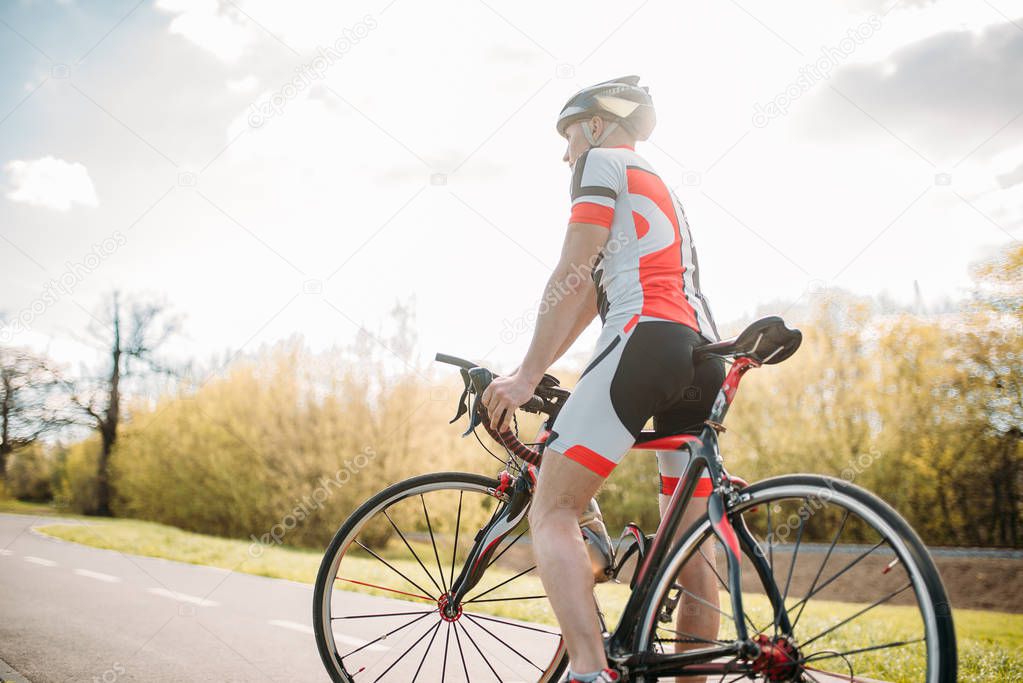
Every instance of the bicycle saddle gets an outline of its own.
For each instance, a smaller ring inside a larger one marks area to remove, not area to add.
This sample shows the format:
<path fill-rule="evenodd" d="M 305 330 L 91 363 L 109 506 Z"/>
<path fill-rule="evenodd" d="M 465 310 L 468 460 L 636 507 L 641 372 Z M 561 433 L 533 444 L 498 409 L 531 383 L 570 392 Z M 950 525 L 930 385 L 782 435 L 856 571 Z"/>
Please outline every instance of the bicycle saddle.
<path fill-rule="evenodd" d="M 763 364 L 776 364 L 790 357 L 800 346 L 803 337 L 799 329 L 789 329 L 779 316 L 768 316 L 752 323 L 735 338 L 699 346 L 693 350 L 694 362 L 698 362 L 709 356 L 747 356 Z"/>

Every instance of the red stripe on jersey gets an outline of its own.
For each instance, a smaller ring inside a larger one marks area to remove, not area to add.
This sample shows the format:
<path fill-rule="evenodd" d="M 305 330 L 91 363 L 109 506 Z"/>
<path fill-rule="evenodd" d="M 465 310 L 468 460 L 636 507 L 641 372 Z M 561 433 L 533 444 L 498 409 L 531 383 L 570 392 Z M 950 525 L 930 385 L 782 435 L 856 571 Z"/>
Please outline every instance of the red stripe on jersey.
<path fill-rule="evenodd" d="M 627 169 L 628 191 L 633 194 L 643 195 L 651 200 L 671 223 L 674 234 L 672 243 L 659 251 L 640 257 L 639 278 L 644 300 L 641 314 L 682 323 L 698 331 L 699 327 L 694 310 L 685 297 L 684 286 L 684 267 L 682 263 L 680 227 L 671 195 L 664 183 L 657 175 L 645 170 L 633 167 Z"/>
<path fill-rule="evenodd" d="M 639 315 L 633 315 L 630 319 L 626 324 L 623 329 L 624 332 L 627 333 L 638 323 L 639 319 Z"/>
<path fill-rule="evenodd" d="M 602 477 L 606 477 L 615 469 L 616 464 L 592 450 L 581 445 L 575 445 L 566 450 L 564 455 Z"/>
<path fill-rule="evenodd" d="M 606 228 L 610 228 L 614 215 L 614 208 L 590 202 L 579 202 L 573 205 L 569 222 L 591 224 L 601 226 Z"/>
<path fill-rule="evenodd" d="M 635 228 L 637 238 L 642 239 L 649 231 L 649 223 L 640 213 L 633 211 L 633 217 Z"/>

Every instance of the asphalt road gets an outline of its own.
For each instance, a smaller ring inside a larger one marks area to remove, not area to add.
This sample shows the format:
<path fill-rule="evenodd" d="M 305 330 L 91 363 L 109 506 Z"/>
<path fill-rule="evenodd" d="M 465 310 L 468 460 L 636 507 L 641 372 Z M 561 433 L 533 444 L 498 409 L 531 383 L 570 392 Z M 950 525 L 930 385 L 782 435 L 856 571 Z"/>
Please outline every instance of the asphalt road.
<path fill-rule="evenodd" d="M 311 586 L 153 558 L 140 557 L 63 542 L 32 532 L 31 525 L 55 523 L 54 519 L 2 514 L 0 518 L 0 643 L 0 658 L 33 683 L 76 681 L 327 681 L 311 632 Z"/>
<path fill-rule="evenodd" d="M 32 530 L 32 526 L 74 521 L 0 513 L 0 680 L 20 681 L 18 674 L 32 683 L 79 681 L 110 683 L 134 681 L 328 681 L 317 652 L 311 628 L 311 585 L 87 547 L 47 537 Z M 372 681 L 391 658 L 386 651 L 392 647 L 406 649 L 420 634 L 410 628 L 388 645 L 373 644 L 364 651 L 370 663 L 365 679 Z M 481 635 L 479 644 L 495 667 L 509 672 L 520 668 L 505 648 L 491 647 Z M 350 594 L 350 601 L 368 600 L 379 613 L 422 608 L 422 604 Z M 486 622 L 508 642 L 527 651 L 531 639 L 550 637 Z M 339 640 L 354 649 L 365 645 L 355 624 L 334 628 Z M 386 680 L 412 680 L 418 657 L 409 657 L 387 675 Z M 439 657 L 430 657 L 418 680 L 441 680 Z M 484 671 L 471 671 L 469 679 L 491 679 Z M 840 680 L 817 673 L 819 681 Z M 372 671 L 374 659 L 386 662 Z M 504 673 L 503 681 L 519 679 Z"/>
<path fill-rule="evenodd" d="M 79 681 L 110 683 L 134 681 L 328 681 L 318 654 L 311 625 L 312 585 L 87 547 L 47 537 L 31 529 L 35 525 L 81 522 L 0 513 L 0 680 L 15 679 L 5 664 L 32 683 Z M 441 621 L 430 613 L 420 622 L 379 643 L 366 643 L 381 633 L 359 634 L 360 621 L 336 621 L 335 635 L 344 651 L 362 650 L 350 660 L 365 668 L 363 680 L 411 681 L 422 660 L 418 681 L 441 680 L 440 650 L 446 631 L 438 628 L 436 641 L 427 640 L 431 627 Z M 521 681 L 523 664 L 503 646 L 488 641 L 483 628 L 475 625 L 477 644 L 508 683 Z M 343 606 L 355 614 L 404 612 L 423 609 L 424 604 L 346 593 Z M 538 638 L 550 644 L 550 636 L 507 624 L 480 621 L 508 643 L 528 653 Z M 480 659 L 475 667 L 469 663 L 469 680 L 492 679 Z M 464 680 L 451 671 L 457 662 L 453 637 L 447 680 Z M 409 618 L 386 617 L 373 624 L 406 623 Z M 413 645 L 417 648 L 390 670 L 388 665 Z M 424 657 L 428 641 L 432 657 Z"/>

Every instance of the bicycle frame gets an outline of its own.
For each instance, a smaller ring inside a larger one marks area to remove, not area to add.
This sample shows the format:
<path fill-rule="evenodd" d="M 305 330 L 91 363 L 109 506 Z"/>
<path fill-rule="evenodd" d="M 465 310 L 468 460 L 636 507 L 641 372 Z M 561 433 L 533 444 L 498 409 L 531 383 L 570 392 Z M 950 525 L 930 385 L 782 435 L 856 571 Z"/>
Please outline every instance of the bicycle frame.
<path fill-rule="evenodd" d="M 689 466 L 669 501 L 651 545 L 637 571 L 635 585 L 617 626 L 606 643 L 609 658 L 638 672 L 655 673 L 681 673 L 680 667 L 685 667 L 685 673 L 704 674 L 738 673 L 747 669 L 740 664 L 736 668 L 719 664 L 699 669 L 691 665 L 705 664 L 724 655 L 754 657 L 758 650 L 750 639 L 745 622 L 741 591 L 741 546 L 748 549 L 757 572 L 763 579 L 773 576 L 759 545 L 743 521 L 736 527 L 726 512 L 737 492 L 724 466 L 718 443 L 718 432 L 723 430 L 721 424 L 735 396 L 741 379 L 748 370 L 761 365 L 749 358 L 736 358 L 717 396 L 710 415 L 699 435 L 690 435 L 682 442 L 691 454 Z M 640 622 L 659 567 L 675 547 L 674 538 L 704 470 L 715 485 L 707 501 L 712 530 L 725 549 L 728 583 L 737 638 L 732 645 L 697 649 L 677 654 L 655 655 L 651 653 L 636 653 L 635 644 L 640 635 Z M 789 622 L 773 579 L 764 583 L 772 588 L 769 598 L 775 609 L 780 611 L 779 625 L 787 633 Z"/>
<path fill-rule="evenodd" d="M 746 549 L 765 587 L 783 633 L 790 633 L 789 620 L 763 551 L 740 517 L 737 525 L 727 511 L 739 494 L 724 466 L 718 444 L 718 433 L 724 429 L 721 424 L 734 398 L 743 374 L 762 364 L 748 357 L 738 357 L 734 361 L 716 398 L 710 416 L 699 433 L 668 436 L 644 433 L 653 438 L 637 441 L 637 447 L 649 449 L 687 448 L 691 455 L 690 464 L 670 500 L 651 544 L 638 567 L 633 589 L 617 626 L 607 639 L 606 646 L 609 658 L 617 664 L 626 666 L 635 674 L 716 674 L 750 672 L 750 663 L 737 661 L 737 657 L 753 659 L 760 649 L 749 637 L 744 618 L 741 591 L 741 549 Z M 659 568 L 676 546 L 674 538 L 705 469 L 714 486 L 707 502 L 712 531 L 725 549 L 728 583 L 737 637 L 733 644 L 696 649 L 676 654 L 637 653 L 635 645 L 640 635 L 640 622 Z M 526 515 L 536 481 L 535 468 L 527 465 L 517 478 L 502 471 L 499 487 L 493 491 L 502 501 L 487 525 L 480 530 L 460 574 L 451 587 L 449 604 L 455 609 L 464 595 L 478 582 L 501 542 Z M 713 664 L 712 660 L 726 656 L 734 658 L 726 664 Z"/>

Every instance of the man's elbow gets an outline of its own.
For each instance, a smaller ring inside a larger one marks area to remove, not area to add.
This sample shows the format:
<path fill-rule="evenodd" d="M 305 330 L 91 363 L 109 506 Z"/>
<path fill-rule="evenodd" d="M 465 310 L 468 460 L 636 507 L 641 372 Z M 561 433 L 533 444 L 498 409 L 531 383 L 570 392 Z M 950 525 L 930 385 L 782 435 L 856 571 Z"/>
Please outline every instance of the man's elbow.
<path fill-rule="evenodd" d="M 554 272 L 551 279 L 551 288 L 563 297 L 572 296 L 584 296 L 592 293 L 594 286 L 592 278 L 592 266 L 561 262 Z"/>

